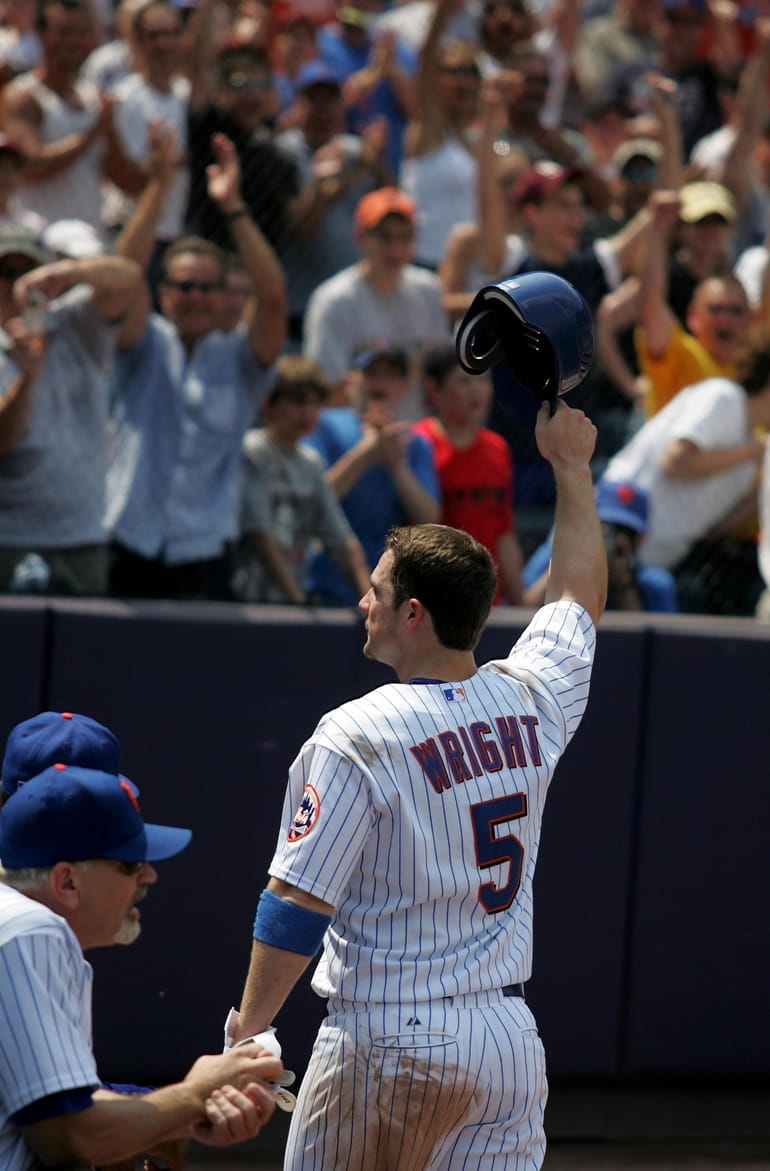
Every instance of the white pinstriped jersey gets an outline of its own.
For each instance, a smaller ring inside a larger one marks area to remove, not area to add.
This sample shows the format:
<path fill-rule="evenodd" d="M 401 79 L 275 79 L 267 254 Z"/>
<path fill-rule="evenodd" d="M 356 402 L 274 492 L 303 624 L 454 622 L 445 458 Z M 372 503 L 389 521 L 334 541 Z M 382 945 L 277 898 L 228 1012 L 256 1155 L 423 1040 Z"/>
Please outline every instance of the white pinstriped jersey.
<path fill-rule="evenodd" d="M 81 1087 L 95 1087 L 100 1084 L 91 1047 L 91 994 L 92 972 L 73 933 L 62 917 L 22 894 L 0 883 L 0 1125 L 0 1168 L 4 1171 L 27 1171 L 41 1167 L 10 1115 L 51 1094 Z"/>
<path fill-rule="evenodd" d="M 312 986 L 320 996 L 335 996 L 354 1008 L 380 1002 L 402 1004 L 497 988 L 526 980 L 531 972 L 532 884 L 546 792 L 555 766 L 581 720 L 587 701 L 596 631 L 584 609 L 564 601 L 541 608 L 506 659 L 485 664 L 472 678 L 456 683 L 425 682 L 388 684 L 325 715 L 291 766 L 279 842 L 269 873 L 336 906 Z"/>

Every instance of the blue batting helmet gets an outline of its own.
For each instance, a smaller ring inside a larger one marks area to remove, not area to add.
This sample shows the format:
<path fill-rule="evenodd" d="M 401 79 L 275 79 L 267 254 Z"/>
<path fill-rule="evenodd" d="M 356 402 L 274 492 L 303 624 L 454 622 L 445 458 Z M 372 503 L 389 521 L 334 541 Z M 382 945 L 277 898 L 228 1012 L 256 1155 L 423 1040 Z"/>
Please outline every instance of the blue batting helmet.
<path fill-rule="evenodd" d="M 459 363 L 469 373 L 480 374 L 501 361 L 508 365 L 516 383 L 538 398 L 551 402 L 580 384 L 588 373 L 594 354 L 594 331 L 590 311 L 581 294 L 565 279 L 549 272 L 531 272 L 482 288 L 475 297 L 457 331 L 456 350 Z"/>

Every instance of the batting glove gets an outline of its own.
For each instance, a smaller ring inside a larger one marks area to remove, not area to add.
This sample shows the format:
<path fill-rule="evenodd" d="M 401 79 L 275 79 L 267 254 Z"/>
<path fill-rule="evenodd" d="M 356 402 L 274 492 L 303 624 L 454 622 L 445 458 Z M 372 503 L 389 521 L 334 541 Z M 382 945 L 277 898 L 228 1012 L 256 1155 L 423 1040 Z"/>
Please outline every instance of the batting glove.
<path fill-rule="evenodd" d="M 296 1105 L 296 1096 L 288 1091 L 286 1087 L 290 1086 L 297 1080 L 294 1071 L 285 1070 L 275 1081 L 268 1083 L 268 1087 L 278 1107 L 286 1112 L 292 1112 Z M 235 1047 L 254 1042 L 261 1050 L 266 1050 L 276 1057 L 281 1058 L 282 1050 L 276 1034 L 275 1028 L 271 1026 L 264 1031 L 235 1043 Z M 233 1047 L 233 1041 L 231 1027 L 235 1010 L 231 1008 L 225 1023 L 225 1051 Z"/>

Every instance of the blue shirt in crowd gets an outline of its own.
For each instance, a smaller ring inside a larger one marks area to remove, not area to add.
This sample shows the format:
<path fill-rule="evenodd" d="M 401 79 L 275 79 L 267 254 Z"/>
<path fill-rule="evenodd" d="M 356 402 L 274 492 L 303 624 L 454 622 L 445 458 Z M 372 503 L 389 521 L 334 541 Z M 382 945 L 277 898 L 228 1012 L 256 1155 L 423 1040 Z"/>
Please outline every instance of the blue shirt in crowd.
<path fill-rule="evenodd" d="M 406 523 L 409 519 L 404 513 L 390 471 L 384 465 L 376 465 L 366 470 L 342 499 L 341 503 L 346 516 L 363 547 L 370 569 L 374 568 L 383 552 L 387 532 L 392 526 Z M 357 412 L 347 406 L 322 410 L 316 430 L 304 441 L 321 455 L 327 467 L 331 466 L 363 437 L 363 426 Z M 308 588 L 309 594 L 330 605 L 355 605 L 359 600 L 334 561 L 323 553 L 316 553 L 311 560 Z M 437 501 L 441 498 L 431 445 L 421 436 L 410 434 L 406 455 L 408 466 L 421 484 Z"/>
<path fill-rule="evenodd" d="M 257 407 L 274 383 L 274 367 L 260 368 L 253 358 L 245 331 L 239 328 L 228 334 L 217 330 L 205 335 L 188 355 L 173 324 L 154 314 L 137 344 L 117 357 L 115 375 L 117 393 L 115 431 L 107 483 L 107 522 L 114 538 L 127 549 L 147 558 L 161 557 L 169 565 L 219 557 L 239 532 L 239 478 L 242 436 L 253 420 Z"/>

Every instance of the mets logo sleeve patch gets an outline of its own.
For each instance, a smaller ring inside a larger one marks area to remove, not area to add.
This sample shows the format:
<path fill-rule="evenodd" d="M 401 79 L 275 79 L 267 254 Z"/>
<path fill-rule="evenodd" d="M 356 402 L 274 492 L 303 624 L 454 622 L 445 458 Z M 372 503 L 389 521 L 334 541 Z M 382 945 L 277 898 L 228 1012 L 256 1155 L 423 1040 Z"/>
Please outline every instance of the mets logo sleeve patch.
<path fill-rule="evenodd" d="M 311 783 L 306 783 L 303 790 L 302 798 L 290 825 L 287 836 L 287 841 L 293 843 L 305 838 L 310 832 L 316 823 L 320 813 L 321 801 L 315 788 Z"/>

